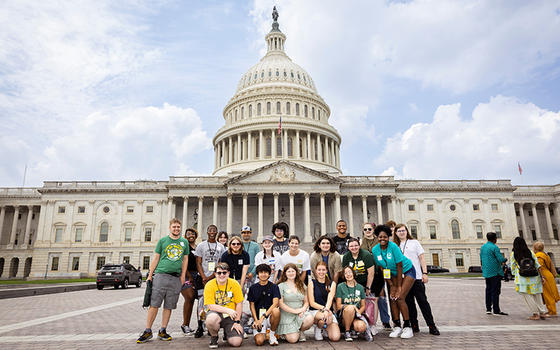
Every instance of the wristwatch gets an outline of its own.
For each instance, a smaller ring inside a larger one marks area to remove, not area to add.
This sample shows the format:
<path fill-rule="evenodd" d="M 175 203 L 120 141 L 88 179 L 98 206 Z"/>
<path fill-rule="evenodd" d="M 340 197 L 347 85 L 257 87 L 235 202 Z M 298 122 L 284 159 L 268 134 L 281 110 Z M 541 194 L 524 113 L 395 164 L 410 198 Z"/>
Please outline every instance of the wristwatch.
<path fill-rule="evenodd" d="M 234 320 L 234 323 L 239 324 L 242 322 L 239 320 Z"/>

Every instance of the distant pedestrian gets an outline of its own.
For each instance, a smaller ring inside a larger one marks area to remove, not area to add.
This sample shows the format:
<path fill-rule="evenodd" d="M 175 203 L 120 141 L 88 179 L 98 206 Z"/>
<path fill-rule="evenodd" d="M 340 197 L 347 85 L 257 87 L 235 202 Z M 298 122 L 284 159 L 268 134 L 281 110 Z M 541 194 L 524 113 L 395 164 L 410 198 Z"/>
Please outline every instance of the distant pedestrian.
<path fill-rule="evenodd" d="M 544 316 L 551 317 L 557 317 L 557 311 L 556 304 L 560 299 L 558 289 L 555 280 L 558 274 L 557 275 L 556 269 L 549 255 L 544 252 L 544 244 L 541 242 L 535 242 L 533 246 L 533 250 L 538 259 L 538 261 L 542 268 L 542 274 L 543 278 L 546 282 L 543 287 L 543 299 L 549 312 Z"/>
<path fill-rule="evenodd" d="M 493 232 L 488 232 L 486 236 L 488 241 L 481 247 L 480 254 L 483 276 L 486 282 L 486 314 L 503 315 L 509 315 L 506 313 L 501 311 L 499 304 L 499 298 L 501 291 L 501 281 L 504 274 L 502 266 L 507 260 L 502 254 L 496 244 L 497 240 L 497 235 Z"/>

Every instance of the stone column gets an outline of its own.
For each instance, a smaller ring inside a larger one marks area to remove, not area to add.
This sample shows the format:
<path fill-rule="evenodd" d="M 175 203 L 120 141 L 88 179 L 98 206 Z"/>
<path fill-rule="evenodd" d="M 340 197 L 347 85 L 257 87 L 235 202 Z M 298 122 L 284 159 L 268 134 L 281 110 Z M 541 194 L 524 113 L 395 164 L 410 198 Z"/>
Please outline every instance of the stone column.
<path fill-rule="evenodd" d="M 465 223 L 463 231 L 466 234 L 464 235 L 467 239 L 471 239 L 475 240 L 477 239 L 476 234 L 473 229 L 471 211 L 472 206 L 469 199 L 463 199 L 463 211 L 465 219 Z M 503 228 L 502 230 L 502 239 L 507 233 Z"/>
<path fill-rule="evenodd" d="M 309 200 L 310 194 L 308 193 L 304 193 L 304 237 L 303 241 L 308 242 L 312 241 L 311 240 L 310 219 L 310 204 Z"/>
<path fill-rule="evenodd" d="M 550 203 L 543 203 L 544 205 L 545 214 L 548 232 L 548 239 L 554 239 L 553 234 L 553 230 L 549 207 Z"/>
<path fill-rule="evenodd" d="M 23 245 L 25 248 L 28 244 L 30 233 L 31 225 L 31 221 L 33 213 L 33 206 L 28 206 L 28 212 L 26 224 L 25 234 L 23 238 Z"/>
<path fill-rule="evenodd" d="M 337 193 L 335 195 L 335 219 L 336 221 L 341 220 L 341 210 L 340 195 L 341 194 Z"/>
<path fill-rule="evenodd" d="M 283 136 L 282 149 L 282 157 L 283 159 L 287 159 L 288 157 L 288 135 L 288 130 L 284 129 L 282 129 Z"/>
<path fill-rule="evenodd" d="M 362 224 L 368 222 L 367 213 L 367 195 L 362 195 L 362 210 L 363 220 Z"/>
<path fill-rule="evenodd" d="M 318 133 L 317 135 L 316 149 L 317 157 L 317 161 L 321 162 L 325 161 L 322 158 L 321 141 L 320 136 Z"/>
<path fill-rule="evenodd" d="M 531 203 L 531 208 L 533 215 L 533 219 L 535 227 L 536 235 L 537 240 L 542 240 L 542 234 L 540 230 L 540 225 L 538 219 L 536 207 L 536 203 Z"/>
<path fill-rule="evenodd" d="M 213 213 L 212 224 L 218 226 L 218 201 L 219 197 L 218 196 L 214 196 L 213 199 Z"/>
<path fill-rule="evenodd" d="M 290 224 L 290 229 L 292 232 L 296 232 L 295 229 L 295 225 L 294 198 L 295 194 L 293 193 L 289 193 L 289 203 L 290 217 L 290 221 L 289 226 Z"/>
<path fill-rule="evenodd" d="M 331 164 L 336 166 L 335 149 L 335 144 L 333 139 L 331 139 L 330 152 L 331 150 L 331 157 L 330 155 Z"/>
<path fill-rule="evenodd" d="M 247 224 L 247 199 L 248 195 L 247 193 L 243 193 L 242 196 L 242 226 L 246 226 Z"/>
<path fill-rule="evenodd" d="M 234 163 L 233 162 L 233 153 L 232 140 L 232 136 L 228 137 L 228 164 Z M 228 233 L 229 235 L 229 232 Z"/>
<path fill-rule="evenodd" d="M 325 156 L 324 161 L 325 163 L 330 164 L 330 159 L 329 146 L 328 137 L 325 137 L 324 146 L 324 152 Z"/>
<path fill-rule="evenodd" d="M 528 239 L 528 237 L 531 237 L 531 232 L 528 231 L 527 228 L 524 211 L 523 207 L 524 203 L 520 202 L 519 204 L 518 202 L 519 207 L 519 211 L 521 220 L 522 229 L 523 233 L 523 237 L 526 239 Z"/>
<path fill-rule="evenodd" d="M 263 138 L 263 132 L 261 129 L 259 132 L 259 159 L 264 159 L 264 144 L 265 142 Z"/>
<path fill-rule="evenodd" d="M 215 160 L 215 167 L 217 170 L 218 166 L 218 162 L 219 148 L 219 143 L 215 143 L 217 144 L 214 147 L 215 157 L 214 162 Z"/>
<path fill-rule="evenodd" d="M 271 132 L 271 158 L 275 159 L 276 157 L 277 144 L 276 143 L 276 130 L 272 129 Z"/>
<path fill-rule="evenodd" d="M 348 232 L 352 233 L 351 234 L 351 235 L 355 235 L 354 231 L 353 218 L 353 217 L 352 196 L 347 196 L 348 214 Z"/>
<path fill-rule="evenodd" d="M 198 199 L 198 223 L 197 228 L 199 232 L 204 229 L 203 222 L 203 201 L 204 197 L 203 196 L 199 196 Z"/>
<path fill-rule="evenodd" d="M 185 229 L 189 227 L 188 224 L 188 196 L 184 196 L 183 199 L 183 203 L 182 220 L 183 228 Z M 183 231 L 184 233 L 184 230 Z"/>
<path fill-rule="evenodd" d="M 306 159 L 310 160 L 312 159 L 311 148 L 311 136 L 309 130 L 307 133 L 307 146 Z"/>
<path fill-rule="evenodd" d="M 278 199 L 279 193 L 275 193 L 273 194 L 274 198 L 274 202 L 273 213 L 274 221 L 275 223 L 278 222 Z"/>
<path fill-rule="evenodd" d="M 377 208 L 378 224 L 383 224 L 382 207 L 381 196 L 376 196 L 377 204 Z"/>
<path fill-rule="evenodd" d="M 173 217 L 172 214 L 173 198 L 174 197 L 168 197 L 168 207 L 167 211 L 168 221 Z"/>
<path fill-rule="evenodd" d="M 339 154 L 340 148 L 338 144 L 335 145 L 336 149 L 335 154 L 336 165 L 339 169 L 340 167 L 340 156 Z"/>
<path fill-rule="evenodd" d="M 557 228 L 560 230 L 560 211 L 559 213 L 560 207 L 560 203 L 556 202 L 558 203 L 555 203 L 554 212 L 555 215 Z"/>
<path fill-rule="evenodd" d="M 5 206 L 0 206 L 0 240 L 1 242 L 3 231 L 2 233 L 3 229 L 5 214 Z"/>
<path fill-rule="evenodd" d="M 397 217 L 396 200 L 396 196 L 391 196 L 391 200 L 392 212 L 393 220 L 397 222 L 399 222 L 401 221 L 400 218 Z"/>
<path fill-rule="evenodd" d="M 242 134 L 238 133 L 237 138 L 237 156 L 236 161 L 239 162 L 241 161 L 242 157 L 242 148 L 241 135 Z"/>
<path fill-rule="evenodd" d="M 232 198 L 233 194 L 229 193 L 228 195 L 227 193 L 227 210 L 226 208 L 227 214 L 227 219 L 226 228 L 228 235 L 232 235 L 232 221 L 233 207 L 233 203 Z"/>
<path fill-rule="evenodd" d="M 13 246 L 14 244 L 15 246 L 15 241 L 17 229 L 17 225 L 19 213 L 19 206 L 15 205 L 17 206 L 14 206 L 15 210 L 12 224 L 11 233 L 9 244 Z"/>
<path fill-rule="evenodd" d="M 252 133 L 250 132 L 248 132 L 248 137 L 247 148 L 248 152 L 247 157 L 248 160 L 252 160 L 253 158 L 253 152 L 252 137 Z"/>
<path fill-rule="evenodd" d="M 258 197 L 258 241 L 260 242 L 264 234 L 263 211 L 263 198 L 264 194 L 259 192 Z"/>
<path fill-rule="evenodd" d="M 295 150 L 296 159 L 300 159 L 301 158 L 300 149 L 300 145 L 299 130 L 296 130 L 296 152 Z"/>
<path fill-rule="evenodd" d="M 327 231 L 326 224 L 326 219 L 325 200 L 325 193 L 320 193 L 320 209 L 321 235 L 325 235 Z"/>

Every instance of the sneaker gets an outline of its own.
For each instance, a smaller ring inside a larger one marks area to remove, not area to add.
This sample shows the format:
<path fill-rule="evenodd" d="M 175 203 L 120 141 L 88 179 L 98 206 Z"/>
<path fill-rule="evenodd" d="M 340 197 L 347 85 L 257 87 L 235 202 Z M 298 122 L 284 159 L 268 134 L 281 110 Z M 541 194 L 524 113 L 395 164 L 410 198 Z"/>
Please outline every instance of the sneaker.
<path fill-rule="evenodd" d="M 351 336 L 353 339 L 357 339 L 358 337 L 358 333 L 354 330 L 351 331 Z"/>
<path fill-rule="evenodd" d="M 486 310 L 486 314 L 491 315 L 492 313 L 492 311 L 490 310 Z"/>
<path fill-rule="evenodd" d="M 419 324 L 417 323 L 411 323 L 411 326 L 413 333 L 419 333 L 420 331 Z"/>
<path fill-rule="evenodd" d="M 137 340 L 137 343 L 142 343 L 146 342 L 151 339 L 153 338 L 153 336 L 152 332 L 150 332 L 144 331 L 141 335 Z"/>
<path fill-rule="evenodd" d="M 499 312 L 497 313 L 493 313 L 494 316 L 506 316 L 509 314 L 504 312 Z"/>
<path fill-rule="evenodd" d="M 378 334 L 378 330 L 376 326 L 377 325 L 370 325 L 369 328 L 369 330 L 372 336 L 374 336 Z"/>
<path fill-rule="evenodd" d="M 271 346 L 275 346 L 278 345 L 278 341 L 275 335 L 275 333 L 270 332 L 269 335 L 269 343 Z"/>
<path fill-rule="evenodd" d="M 199 326 L 196 331 L 194 335 L 195 338 L 201 338 L 204 334 L 204 330 L 202 326 Z"/>
<path fill-rule="evenodd" d="M 218 348 L 218 336 L 211 336 L 210 342 L 209 344 L 209 348 L 214 349 Z"/>
<path fill-rule="evenodd" d="M 245 326 L 244 329 L 244 333 L 247 334 L 253 334 L 253 328 L 249 326 Z"/>
<path fill-rule="evenodd" d="M 345 333 L 345 341 L 349 342 L 353 342 L 353 339 L 351 335 L 351 332 L 347 331 Z"/>
<path fill-rule="evenodd" d="M 369 329 L 369 326 L 364 333 L 365 338 L 367 342 L 371 342 L 373 341 L 373 337 Z"/>
<path fill-rule="evenodd" d="M 391 323 L 383 323 L 383 326 L 385 330 L 392 330 L 392 328 L 390 324 Z"/>
<path fill-rule="evenodd" d="M 191 327 L 185 325 L 181 325 L 181 329 L 185 336 L 186 335 L 190 335 L 195 332 L 194 331 L 194 330 L 190 328 Z"/>
<path fill-rule="evenodd" d="M 314 326 L 314 336 L 315 340 L 319 341 L 323 340 L 322 330 L 323 329 L 317 326 Z"/>
<path fill-rule="evenodd" d="M 301 331 L 300 332 L 299 342 L 306 342 L 306 338 L 304 333 L 305 332 Z"/>
<path fill-rule="evenodd" d="M 389 335 L 389 337 L 394 338 L 396 338 L 400 336 L 402 332 L 403 331 L 401 327 L 394 327 L 392 332 Z"/>
<path fill-rule="evenodd" d="M 413 336 L 413 331 L 411 327 L 405 327 L 402 331 L 400 337 L 404 339 L 412 338 Z"/>
<path fill-rule="evenodd" d="M 432 335 L 440 335 L 440 333 L 436 326 L 435 325 L 431 325 L 430 327 L 429 325 L 429 333 Z"/>
<path fill-rule="evenodd" d="M 171 341 L 172 339 L 172 338 L 166 331 L 166 330 L 161 331 L 161 329 L 158 333 L 158 339 L 165 341 Z"/>

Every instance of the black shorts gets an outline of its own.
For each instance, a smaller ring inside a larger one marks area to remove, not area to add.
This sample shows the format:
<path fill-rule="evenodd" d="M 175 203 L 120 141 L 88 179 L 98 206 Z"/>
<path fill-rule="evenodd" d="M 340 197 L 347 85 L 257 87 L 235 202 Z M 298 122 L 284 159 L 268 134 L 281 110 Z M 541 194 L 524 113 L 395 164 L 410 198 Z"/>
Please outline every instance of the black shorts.
<path fill-rule="evenodd" d="M 220 327 L 224 329 L 224 333 L 227 339 L 228 338 L 239 337 L 243 338 L 243 331 L 240 335 L 235 329 L 232 329 L 234 322 L 232 318 L 228 316 L 229 317 L 224 317 L 222 313 L 220 313 L 213 311 L 209 311 L 208 314 L 214 313 L 220 316 L 221 320 L 220 323 Z"/>

